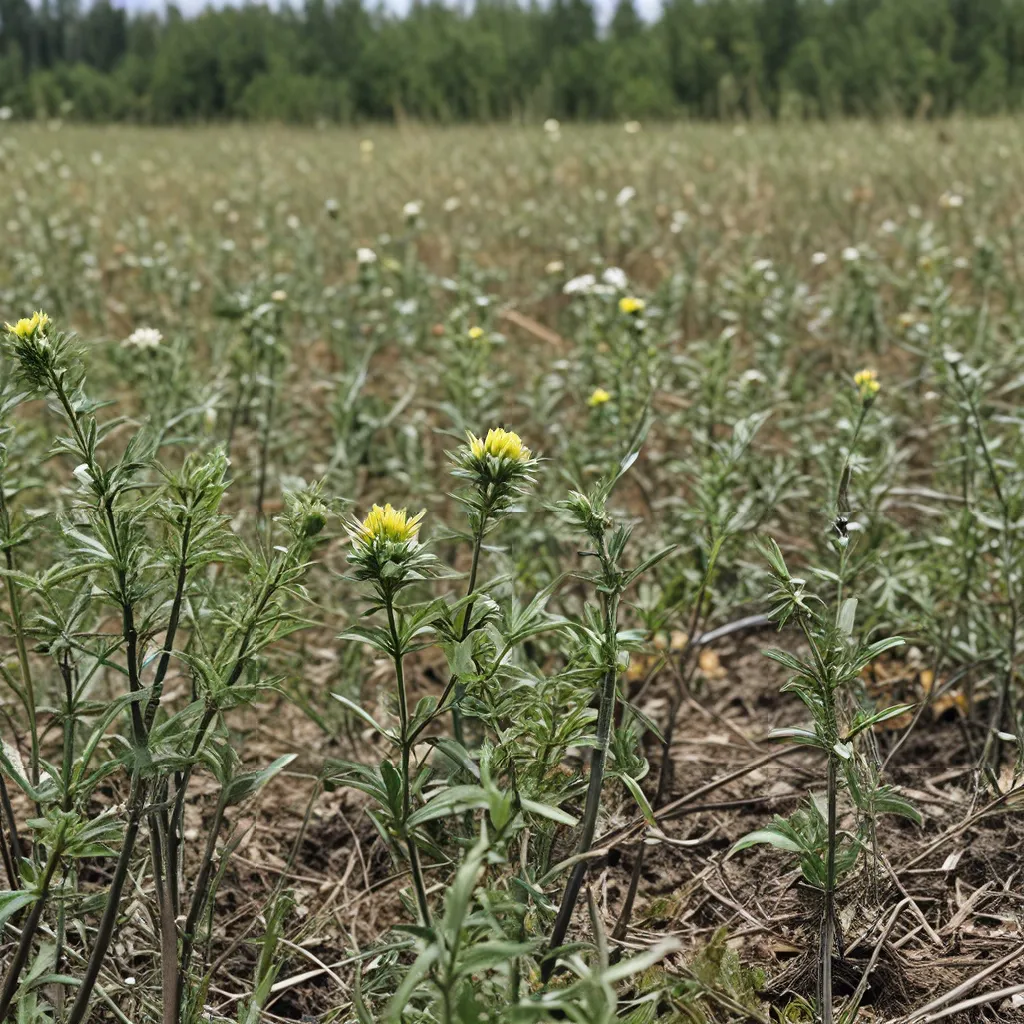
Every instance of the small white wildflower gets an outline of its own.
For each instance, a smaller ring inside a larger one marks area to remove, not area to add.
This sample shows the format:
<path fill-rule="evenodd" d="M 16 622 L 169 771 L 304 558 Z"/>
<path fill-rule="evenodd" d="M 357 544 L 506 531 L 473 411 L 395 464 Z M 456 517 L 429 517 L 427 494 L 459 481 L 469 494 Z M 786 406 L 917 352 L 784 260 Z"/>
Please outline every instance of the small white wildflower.
<path fill-rule="evenodd" d="M 457 210 L 461 205 L 461 200 L 457 197 L 453 196 L 446 199 L 443 204 L 443 210 L 447 213 L 451 213 Z"/>
<path fill-rule="evenodd" d="M 340 211 L 340 205 L 338 200 L 334 198 L 329 198 L 325 200 L 325 211 L 330 217 L 335 218 L 337 217 Z"/>
<path fill-rule="evenodd" d="M 284 303 L 287 299 L 287 292 L 279 289 L 272 292 L 270 297 L 273 302 L 278 303 Z"/>
<path fill-rule="evenodd" d="M 377 262 L 378 257 L 374 251 L 367 247 L 359 247 L 356 251 L 356 256 L 358 264 L 363 265 L 369 265 Z"/>
<path fill-rule="evenodd" d="M 594 275 L 588 273 L 576 277 L 567 282 L 563 287 L 563 293 L 568 295 L 581 294 L 590 294 L 593 290 L 596 284 L 596 279 Z"/>
<path fill-rule="evenodd" d="M 889 235 L 893 234 L 897 231 L 898 226 L 894 220 L 890 219 L 885 219 L 881 225 L 881 231 L 885 234 Z"/>
<path fill-rule="evenodd" d="M 631 186 L 625 186 L 620 190 L 615 199 L 616 205 L 621 208 L 626 206 L 636 195 L 636 190 Z"/>
<path fill-rule="evenodd" d="M 846 262 L 857 262 L 860 258 L 860 252 L 858 248 L 854 246 L 850 246 L 843 249 L 842 258 Z"/>
<path fill-rule="evenodd" d="M 122 343 L 126 347 L 131 347 L 141 350 L 146 350 L 155 349 L 160 346 L 163 339 L 162 333 L 158 329 L 147 327 L 139 327 Z"/>
<path fill-rule="evenodd" d="M 297 215 L 291 214 L 286 219 L 286 226 L 291 230 L 297 230 L 300 226 L 300 221 Z"/>
<path fill-rule="evenodd" d="M 550 136 L 557 136 L 560 131 L 560 122 L 554 118 L 549 118 L 543 123 L 544 131 Z"/>
<path fill-rule="evenodd" d="M 626 274 L 620 267 L 609 267 L 603 272 L 602 277 L 603 283 L 617 290 L 622 291 L 626 289 L 628 285 L 628 279 Z"/>
<path fill-rule="evenodd" d="M 763 258 L 755 261 L 752 265 L 752 270 L 756 273 L 763 273 L 772 268 L 773 262 L 771 259 Z"/>
<path fill-rule="evenodd" d="M 419 217 L 422 211 L 422 204 L 418 201 L 409 201 L 403 205 L 403 215 L 408 220 L 414 220 Z"/>
<path fill-rule="evenodd" d="M 826 253 L 822 251 L 817 251 L 811 256 L 811 261 L 814 266 L 821 266 L 827 261 L 828 257 Z"/>
<path fill-rule="evenodd" d="M 942 209 L 960 209 L 964 204 L 964 197 L 958 193 L 952 192 L 946 192 L 939 198 L 939 204 Z"/>
<path fill-rule="evenodd" d="M 560 260 L 553 260 L 548 263 L 545 268 L 545 272 L 550 275 L 556 275 L 562 273 L 564 270 L 564 263 Z"/>
<path fill-rule="evenodd" d="M 9 106 L 2 106 L 0 109 L 0 121 L 5 121 L 10 120 L 13 116 L 13 109 Z"/>
<path fill-rule="evenodd" d="M 635 134 L 641 132 L 641 123 L 636 120 L 630 120 L 625 122 L 624 129 L 627 134 Z"/>

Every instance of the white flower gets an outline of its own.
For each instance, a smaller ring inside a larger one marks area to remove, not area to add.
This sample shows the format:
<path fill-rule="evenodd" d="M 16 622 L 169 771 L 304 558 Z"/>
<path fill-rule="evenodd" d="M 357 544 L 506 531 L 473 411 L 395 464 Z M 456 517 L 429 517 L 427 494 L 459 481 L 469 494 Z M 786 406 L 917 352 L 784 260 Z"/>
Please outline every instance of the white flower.
<path fill-rule="evenodd" d="M 952 192 L 946 192 L 939 198 L 939 204 L 942 209 L 956 209 L 961 208 L 964 204 L 964 197 L 958 193 Z"/>
<path fill-rule="evenodd" d="M 635 134 L 641 131 L 641 125 L 639 121 L 635 120 L 630 120 L 624 123 L 624 129 L 627 134 Z"/>
<path fill-rule="evenodd" d="M 593 290 L 596 284 L 596 279 L 594 275 L 588 273 L 574 278 L 567 282 L 563 287 L 563 293 L 568 295 L 579 294 L 590 294 Z"/>
<path fill-rule="evenodd" d="M 360 143 L 360 147 L 361 154 L 365 157 L 371 156 L 375 148 L 373 140 L 369 139 L 363 139 Z"/>
<path fill-rule="evenodd" d="M 889 235 L 893 234 L 897 231 L 898 226 L 894 220 L 890 219 L 885 219 L 881 225 L 881 231 L 885 234 Z"/>
<path fill-rule="evenodd" d="M 615 200 L 616 205 L 621 208 L 627 205 L 636 195 L 636 190 L 631 186 L 625 186 L 618 193 Z"/>
<path fill-rule="evenodd" d="M 763 258 L 755 261 L 752 265 L 752 270 L 756 273 L 760 273 L 762 274 L 772 268 L 773 262 L 771 259 Z"/>
<path fill-rule="evenodd" d="M 822 265 L 827 261 L 828 257 L 826 253 L 822 251 L 817 251 L 812 255 L 811 260 L 812 264 L 816 266 Z"/>
<path fill-rule="evenodd" d="M 74 477 L 84 486 L 87 487 L 93 483 L 93 478 L 89 470 L 87 465 L 83 463 L 77 466 L 73 472 Z"/>
<path fill-rule="evenodd" d="M 544 121 L 544 131 L 550 136 L 558 136 L 560 129 L 560 122 L 554 118 L 550 118 Z"/>
<path fill-rule="evenodd" d="M 560 260 L 553 260 L 548 263 L 545 268 L 545 272 L 550 275 L 556 275 L 562 273 L 564 269 L 564 263 Z"/>
<path fill-rule="evenodd" d="M 422 204 L 418 201 L 408 201 L 403 207 L 403 215 L 408 220 L 413 220 L 419 217 L 422 211 Z"/>
<path fill-rule="evenodd" d="M 447 213 L 451 213 L 457 210 L 461 205 L 461 201 L 457 196 L 453 196 L 446 199 L 443 204 L 443 210 Z"/>
<path fill-rule="evenodd" d="M 356 251 L 356 256 L 358 264 L 363 265 L 369 265 L 377 262 L 377 255 L 372 249 L 365 247 L 359 247 Z"/>
<path fill-rule="evenodd" d="M 853 246 L 845 247 L 842 253 L 842 259 L 846 262 L 857 262 L 860 258 L 860 253 L 858 248 Z"/>
<path fill-rule="evenodd" d="M 13 116 L 13 109 L 9 106 L 2 106 L 0 109 L 0 121 L 5 121 L 10 120 Z"/>
<path fill-rule="evenodd" d="M 616 290 L 623 291 L 628 287 L 628 279 L 626 274 L 621 268 L 615 267 L 609 267 L 602 273 L 602 281 Z"/>
<path fill-rule="evenodd" d="M 286 226 L 291 230 L 297 230 L 300 226 L 300 221 L 297 215 L 291 214 L 286 219 Z"/>
<path fill-rule="evenodd" d="M 156 349 L 161 344 L 163 337 L 160 331 L 154 328 L 146 327 L 139 327 L 122 343 L 126 347 L 133 347 L 139 350 L 143 350 Z"/>
<path fill-rule="evenodd" d="M 334 198 L 327 198 L 324 205 L 326 213 L 333 218 L 338 216 L 340 209 L 340 205 L 338 200 Z"/>

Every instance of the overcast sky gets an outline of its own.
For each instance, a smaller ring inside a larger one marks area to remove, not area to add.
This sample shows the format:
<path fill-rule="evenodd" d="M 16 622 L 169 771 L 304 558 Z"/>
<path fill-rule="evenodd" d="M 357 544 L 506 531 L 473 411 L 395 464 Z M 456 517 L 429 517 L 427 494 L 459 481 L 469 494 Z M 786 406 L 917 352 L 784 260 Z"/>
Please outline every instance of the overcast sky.
<path fill-rule="evenodd" d="M 119 5 L 129 10 L 147 10 L 162 11 L 165 6 L 165 0 L 113 0 Z M 653 18 L 660 8 L 660 0 L 635 0 L 637 8 L 646 18 Z M 177 0 L 177 6 L 186 13 L 191 14 L 207 6 L 209 0 Z M 602 20 L 607 20 L 617 0 L 594 0 Z M 397 12 L 404 13 L 408 8 L 410 0 L 381 0 L 386 7 Z M 218 0 L 212 5 L 219 6 L 227 2 L 239 3 L 243 0 Z M 366 0 L 368 6 L 374 6 L 377 0 Z M 278 0 L 267 0 L 275 6 Z"/>

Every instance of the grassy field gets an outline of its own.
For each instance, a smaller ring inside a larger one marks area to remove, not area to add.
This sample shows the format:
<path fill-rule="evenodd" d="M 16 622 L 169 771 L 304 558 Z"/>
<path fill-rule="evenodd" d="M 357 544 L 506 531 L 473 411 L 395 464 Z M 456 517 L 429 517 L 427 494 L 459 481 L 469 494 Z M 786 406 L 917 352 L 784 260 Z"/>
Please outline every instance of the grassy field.
<path fill-rule="evenodd" d="M 930 125 L 670 126 L 143 130 L 7 125 L 0 128 L 0 320 L 10 320 L 0 361 L 0 546 L 5 554 L 0 609 L 0 966 L 0 1018 L 28 1022 L 258 1020 L 378 1021 L 959 1022 L 1017 1019 L 1024 991 L 1021 666 L 1024 496 L 1022 286 L 1024 127 L 1010 120 Z"/>

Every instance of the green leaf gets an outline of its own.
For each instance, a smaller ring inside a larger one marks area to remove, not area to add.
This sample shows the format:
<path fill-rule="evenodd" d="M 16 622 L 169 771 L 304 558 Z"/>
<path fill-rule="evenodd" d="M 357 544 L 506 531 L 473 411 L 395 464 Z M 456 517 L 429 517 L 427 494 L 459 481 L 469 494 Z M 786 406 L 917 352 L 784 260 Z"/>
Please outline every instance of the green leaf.
<path fill-rule="evenodd" d="M 364 709 L 346 696 L 334 693 L 332 693 L 332 697 L 372 728 L 379 734 L 395 742 L 395 736 L 388 730 L 382 726 Z"/>
<path fill-rule="evenodd" d="M 651 806 L 638 782 L 630 776 L 622 773 L 619 777 L 633 796 L 644 818 L 649 825 L 653 827 L 657 827 L 657 821 Z"/>
<path fill-rule="evenodd" d="M 9 918 L 23 908 L 32 904 L 37 900 L 37 895 L 34 891 L 18 890 L 0 892 L 0 933 Z"/>
<path fill-rule="evenodd" d="M 858 599 L 854 597 L 850 597 L 845 600 L 841 606 L 837 618 L 837 628 L 841 634 L 848 637 L 852 636 L 854 628 L 858 603 Z"/>
<path fill-rule="evenodd" d="M 229 804 L 235 804 L 257 792 L 296 758 L 296 754 L 288 754 L 278 758 L 262 770 L 254 772 L 246 772 L 239 775 L 231 781 L 224 795 L 225 803 Z"/>
<path fill-rule="evenodd" d="M 870 715 L 854 724 L 847 736 L 847 741 L 851 740 L 864 731 L 881 722 L 897 717 L 913 710 L 916 705 L 908 704 L 900 704 Z"/>
<path fill-rule="evenodd" d="M 771 828 L 764 828 L 749 833 L 737 841 L 729 851 L 729 856 L 758 844 L 767 844 L 787 852 L 796 853 L 803 852 L 802 847 L 793 839 Z"/>
<path fill-rule="evenodd" d="M 576 826 L 578 822 L 577 818 L 556 807 L 520 796 L 520 805 L 523 810 L 535 815 L 572 827 Z"/>

